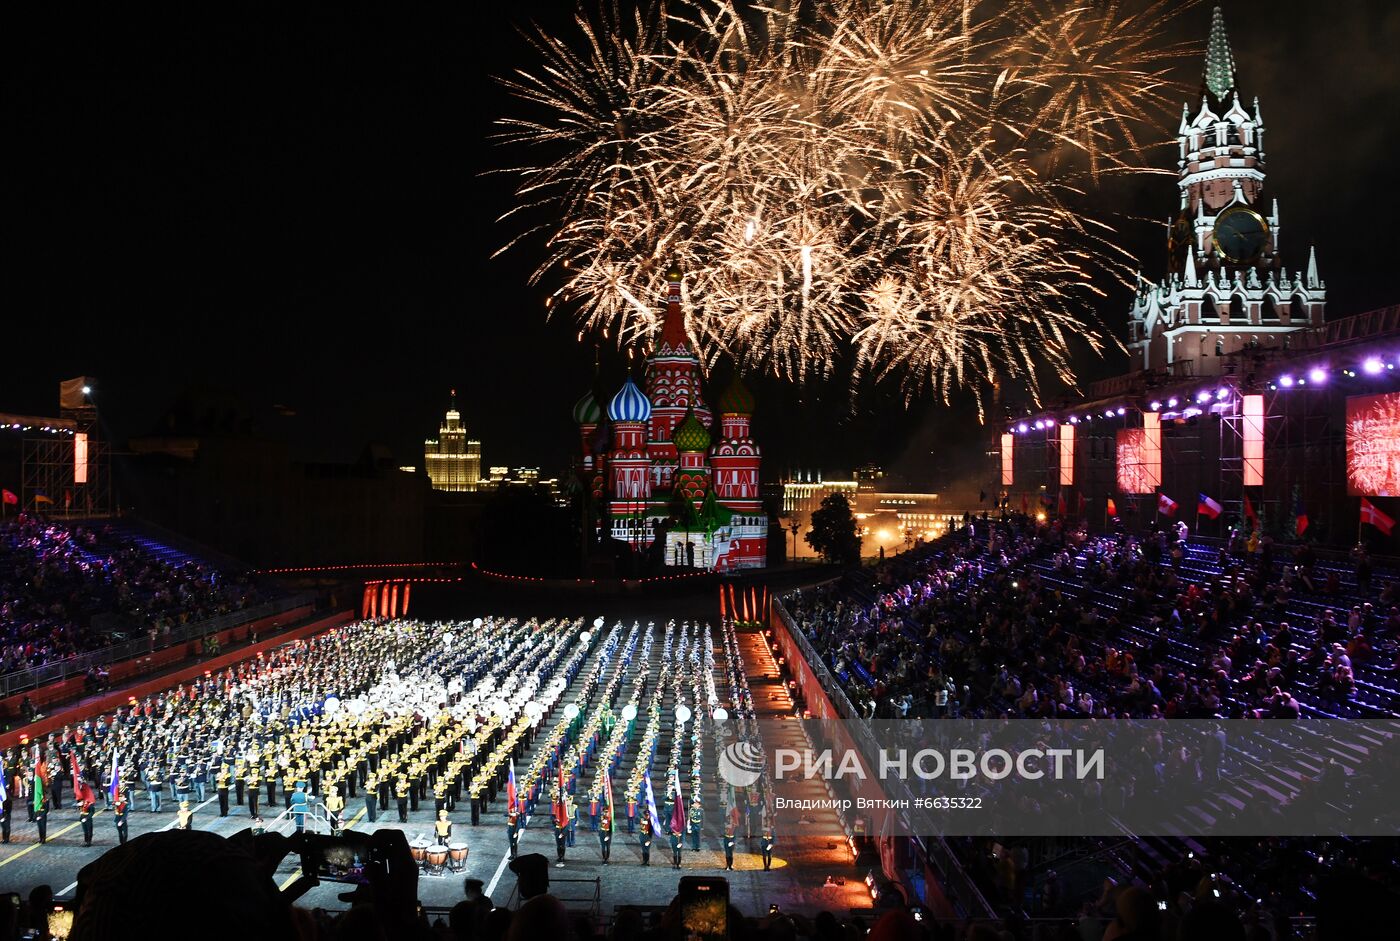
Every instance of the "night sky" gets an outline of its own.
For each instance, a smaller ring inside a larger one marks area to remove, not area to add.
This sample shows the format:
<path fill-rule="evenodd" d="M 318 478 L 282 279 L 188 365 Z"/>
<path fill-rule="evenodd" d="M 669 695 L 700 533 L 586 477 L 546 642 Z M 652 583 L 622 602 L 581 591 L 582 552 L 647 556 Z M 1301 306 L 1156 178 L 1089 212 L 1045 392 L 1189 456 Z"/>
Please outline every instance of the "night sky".
<path fill-rule="evenodd" d="M 594 353 L 567 321 L 545 322 L 542 292 L 525 284 L 536 257 L 531 246 L 494 261 L 490 254 L 515 231 L 493 221 L 510 205 L 507 180 L 483 174 L 510 159 L 487 140 L 493 120 L 514 107 L 490 77 L 532 60 L 515 30 L 534 19 L 554 29 L 566 24 L 567 2 L 345 4 L 336 12 L 219 13 L 191 3 L 171 18 L 136 18 L 125 8 L 103 21 L 37 23 L 8 37 L 26 46 L 3 85 L 4 313 L 0 315 L 0 410 L 53 413 L 59 379 L 83 373 L 101 378 L 98 401 L 116 436 L 147 432 L 182 392 L 194 387 L 244 401 L 263 432 L 294 439 L 299 457 L 350 461 L 370 441 L 389 445 L 401 463 L 416 464 L 455 386 L 469 428 L 484 441 L 484 462 L 561 468 L 574 441 L 568 410 L 592 380 Z M 1235 0 L 1224 7 L 1244 96 L 1259 95 L 1267 129 L 1268 194 L 1280 199 L 1284 250 L 1295 268 L 1315 240 L 1333 318 L 1398 302 L 1392 231 L 1400 210 L 1393 169 L 1400 146 L 1396 115 L 1400 6 L 1389 0 L 1336 3 Z M 796 390 L 759 380 L 757 430 L 772 467 L 844 467 L 873 458 L 922 477 L 935 469 L 929 452 L 976 440 L 977 426 L 964 402 L 949 410 L 874 393 L 853 402 L 840 385 Z M 1174 181 L 1158 175 L 1123 182 L 1096 196 L 1152 278 L 1163 270 L 1164 221 L 1177 206 Z M 1177 20 L 1178 38 L 1205 41 L 1211 10 L 1203 4 Z M 1098 313 L 1110 329 L 1123 333 L 1128 296 L 1119 290 Z M 603 385 L 615 389 L 625 364 L 614 352 L 603 351 Z M 1087 380 L 1121 371 L 1124 359 L 1088 364 Z M 1174 166 L 1175 143 L 1156 152 L 1156 165 Z M 1198 83 L 1199 62 L 1192 61 L 1181 77 Z"/>

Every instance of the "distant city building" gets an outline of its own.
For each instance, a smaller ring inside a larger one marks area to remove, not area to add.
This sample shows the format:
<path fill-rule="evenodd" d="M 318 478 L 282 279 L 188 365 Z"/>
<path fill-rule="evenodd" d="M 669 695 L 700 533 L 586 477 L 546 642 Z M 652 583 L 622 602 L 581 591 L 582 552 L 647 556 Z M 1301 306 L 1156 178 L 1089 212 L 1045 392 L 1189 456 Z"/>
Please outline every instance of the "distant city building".
<path fill-rule="evenodd" d="M 876 554 L 881 547 L 889 551 L 942 533 L 950 511 L 943 507 L 938 493 L 926 491 L 888 491 L 884 489 L 890 482 L 882 468 L 872 463 L 857 469 L 852 478 L 838 477 L 829 479 L 820 471 L 797 472 L 782 482 L 782 506 L 786 529 L 796 522 L 799 540 L 810 528 L 811 515 L 832 493 L 846 496 L 861 527 L 865 554 Z M 800 557 L 809 550 L 800 542 L 796 553 Z"/>
<path fill-rule="evenodd" d="M 434 489 L 453 492 L 470 492 L 478 490 L 481 484 L 481 443 L 468 437 L 461 421 L 461 413 L 457 410 L 454 389 L 438 438 L 425 440 L 425 468 Z"/>

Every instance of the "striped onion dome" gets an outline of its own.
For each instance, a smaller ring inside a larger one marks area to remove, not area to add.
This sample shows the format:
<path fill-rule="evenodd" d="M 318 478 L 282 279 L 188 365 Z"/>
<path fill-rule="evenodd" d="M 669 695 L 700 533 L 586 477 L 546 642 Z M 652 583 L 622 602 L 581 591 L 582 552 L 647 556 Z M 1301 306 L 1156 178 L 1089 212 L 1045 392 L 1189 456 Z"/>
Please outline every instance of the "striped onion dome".
<path fill-rule="evenodd" d="M 572 414 L 574 422 L 579 425 L 590 424 L 596 424 L 601 420 L 602 411 L 590 389 L 574 406 Z"/>
<path fill-rule="evenodd" d="M 754 400 L 752 394 L 737 375 L 719 398 L 718 405 L 718 411 L 722 414 L 729 414 L 752 415 L 754 408 Z"/>
<path fill-rule="evenodd" d="M 608 418 L 614 422 L 644 422 L 649 420 L 652 408 L 650 402 L 630 377 L 608 405 Z"/>

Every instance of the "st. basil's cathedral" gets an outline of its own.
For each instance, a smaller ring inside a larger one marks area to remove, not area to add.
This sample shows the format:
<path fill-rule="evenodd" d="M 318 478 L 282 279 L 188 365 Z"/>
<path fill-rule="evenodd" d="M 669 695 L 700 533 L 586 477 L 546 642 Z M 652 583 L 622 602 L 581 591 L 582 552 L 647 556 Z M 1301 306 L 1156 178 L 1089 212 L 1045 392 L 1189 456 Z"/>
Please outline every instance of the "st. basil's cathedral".
<path fill-rule="evenodd" d="M 668 295 L 659 342 L 644 364 L 644 391 L 629 377 L 607 404 L 606 416 L 591 391 L 575 404 L 573 416 L 579 428 L 581 451 L 578 469 L 598 508 L 602 532 L 642 554 L 660 553 L 663 564 L 724 572 L 766 565 L 769 522 L 760 497 L 760 449 L 750 434 L 754 399 L 737 375 L 720 396 L 713 411 L 703 398 L 700 360 L 691 345 L 680 300 L 681 273 L 673 268 L 667 275 Z"/>

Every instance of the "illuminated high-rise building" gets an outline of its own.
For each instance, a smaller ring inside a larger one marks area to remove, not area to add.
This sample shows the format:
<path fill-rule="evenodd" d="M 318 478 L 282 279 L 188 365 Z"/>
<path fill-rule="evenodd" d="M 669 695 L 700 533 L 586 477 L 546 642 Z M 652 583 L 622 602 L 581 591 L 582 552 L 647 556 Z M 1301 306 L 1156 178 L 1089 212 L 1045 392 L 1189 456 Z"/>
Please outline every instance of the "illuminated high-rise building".
<path fill-rule="evenodd" d="M 450 404 L 437 438 L 425 440 L 425 467 L 433 488 L 438 490 L 460 492 L 477 491 L 481 481 L 481 443 L 468 437 L 455 403 L 455 390 L 452 390 Z"/>

